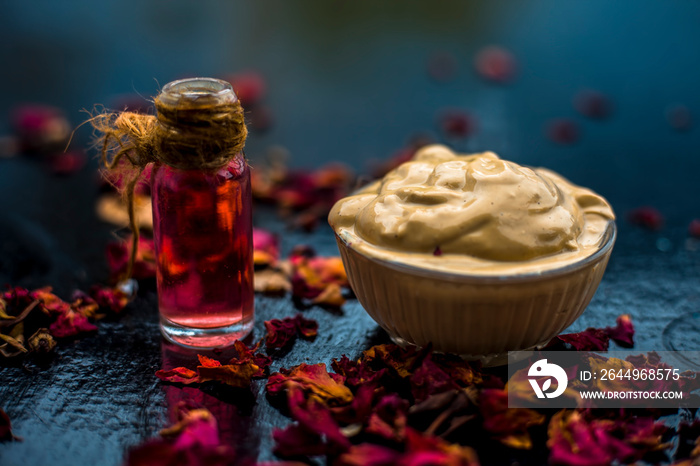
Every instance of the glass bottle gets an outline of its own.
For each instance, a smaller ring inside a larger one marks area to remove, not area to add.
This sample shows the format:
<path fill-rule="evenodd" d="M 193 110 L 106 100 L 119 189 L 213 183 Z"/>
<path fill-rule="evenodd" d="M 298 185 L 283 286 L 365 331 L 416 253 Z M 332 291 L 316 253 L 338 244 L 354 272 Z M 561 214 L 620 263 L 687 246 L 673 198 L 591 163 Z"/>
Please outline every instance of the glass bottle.
<path fill-rule="evenodd" d="M 237 153 L 224 167 L 212 170 L 175 168 L 163 163 L 156 163 L 152 171 L 151 180 L 154 238 L 157 261 L 157 281 L 161 331 L 167 339 L 182 345 L 201 348 L 225 346 L 245 337 L 251 330 L 254 322 L 253 257 L 250 170 L 242 153 Z M 237 97 L 228 82 L 208 78 L 197 78 L 178 81 L 165 85 L 158 98 L 172 107 L 182 103 L 191 111 L 195 102 L 236 103 Z"/>

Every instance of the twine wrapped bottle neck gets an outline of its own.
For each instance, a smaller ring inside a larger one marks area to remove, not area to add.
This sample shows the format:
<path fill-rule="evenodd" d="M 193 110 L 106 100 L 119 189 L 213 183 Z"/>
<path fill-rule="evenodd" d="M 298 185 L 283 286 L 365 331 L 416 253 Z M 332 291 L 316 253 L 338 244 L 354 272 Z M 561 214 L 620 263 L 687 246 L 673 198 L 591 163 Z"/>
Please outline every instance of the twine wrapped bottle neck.
<path fill-rule="evenodd" d="M 130 278 L 137 251 L 139 233 L 134 211 L 134 189 L 139 178 L 146 166 L 151 162 L 163 163 L 178 169 L 191 170 L 214 170 L 224 166 L 243 150 L 247 134 L 243 109 L 230 84 L 224 81 L 208 78 L 194 78 L 172 82 L 166 85 L 155 99 L 157 116 L 129 112 L 100 114 L 90 120 L 102 141 L 102 161 L 108 171 L 119 170 L 127 180 L 123 193 L 127 202 L 133 241 L 130 259 L 124 279 Z"/>
<path fill-rule="evenodd" d="M 160 161 L 176 168 L 211 170 L 223 167 L 243 149 L 247 135 L 242 107 L 229 83 L 212 79 L 198 78 L 190 80 L 176 81 L 165 86 L 155 101 L 158 124 L 155 129 L 154 140 L 154 150 Z"/>

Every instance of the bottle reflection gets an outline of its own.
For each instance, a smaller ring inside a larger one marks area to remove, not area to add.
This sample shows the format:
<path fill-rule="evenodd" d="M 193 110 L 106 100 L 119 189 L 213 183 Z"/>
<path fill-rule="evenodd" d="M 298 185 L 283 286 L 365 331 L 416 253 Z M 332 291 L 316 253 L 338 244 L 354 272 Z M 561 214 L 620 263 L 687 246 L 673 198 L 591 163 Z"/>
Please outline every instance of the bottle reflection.
<path fill-rule="evenodd" d="M 163 383 L 162 387 L 167 405 L 168 415 L 167 425 L 172 425 L 178 422 L 178 414 L 183 403 L 190 407 L 206 408 L 217 420 L 221 444 L 231 446 L 235 452 L 236 464 L 254 464 L 260 450 L 261 428 L 253 416 L 258 390 L 262 388 L 261 382 L 256 381 L 250 389 L 235 388 L 216 382 L 209 382 L 199 385 L 188 386 L 179 384 Z M 219 353 L 209 350 L 191 350 L 163 340 L 161 343 L 162 357 L 161 369 L 167 370 L 179 367 L 186 367 L 195 370 L 199 364 L 198 353 L 226 364 L 236 353 L 230 348 Z"/>

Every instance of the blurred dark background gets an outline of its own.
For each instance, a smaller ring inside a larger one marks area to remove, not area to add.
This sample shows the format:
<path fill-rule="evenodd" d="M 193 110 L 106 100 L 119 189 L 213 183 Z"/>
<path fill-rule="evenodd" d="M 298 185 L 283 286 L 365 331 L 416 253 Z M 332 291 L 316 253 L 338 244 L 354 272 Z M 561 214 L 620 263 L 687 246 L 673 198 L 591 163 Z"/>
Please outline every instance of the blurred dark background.
<path fill-rule="evenodd" d="M 684 247 L 692 220 L 699 217 L 700 131 L 694 121 L 700 113 L 700 32 L 699 2 L 642 0 L 618 1 L 406 1 L 360 2 L 318 0 L 249 2 L 239 1 L 163 1 L 45 2 L 3 1 L 0 17 L 0 134 L 9 135 L 0 139 L 0 194 L 6 218 L 20 218 L 55 234 L 67 256 L 93 262 L 80 250 L 84 239 L 95 233 L 78 231 L 79 217 L 94 210 L 96 151 L 86 150 L 87 165 L 75 171 L 69 161 L 55 170 L 72 176 L 56 177 L 51 170 L 37 170 L 37 157 L 26 157 L 16 142 L 17 110 L 30 103 L 52 106 L 63 112 L 74 129 L 98 103 L 117 109 L 151 106 L 149 101 L 166 82 L 184 77 L 207 76 L 239 80 L 250 102 L 252 129 L 246 151 L 255 168 L 272 152 L 287 153 L 289 166 L 315 169 L 335 160 L 345 162 L 359 174 L 371 172 L 379 163 L 406 152 L 417 140 L 443 142 L 461 151 L 491 150 L 519 163 L 550 168 L 608 197 L 620 218 L 639 206 L 653 206 L 650 223 L 657 232 L 647 243 L 664 250 Z M 92 132 L 86 125 L 77 131 L 70 150 L 86 148 Z"/>

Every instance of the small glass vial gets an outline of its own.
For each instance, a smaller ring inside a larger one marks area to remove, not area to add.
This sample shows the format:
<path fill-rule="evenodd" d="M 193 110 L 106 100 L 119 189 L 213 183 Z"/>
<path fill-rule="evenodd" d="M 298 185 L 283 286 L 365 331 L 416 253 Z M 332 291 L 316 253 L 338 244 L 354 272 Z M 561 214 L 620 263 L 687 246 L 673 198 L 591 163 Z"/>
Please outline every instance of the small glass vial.
<path fill-rule="evenodd" d="M 251 331 L 254 321 L 253 259 L 250 170 L 242 153 L 238 153 L 224 166 L 217 169 L 181 169 L 157 162 L 152 170 L 151 181 L 155 248 L 157 260 L 157 281 L 161 331 L 168 340 L 190 347 L 207 348 L 225 346 L 245 337 Z M 183 105 L 189 112 L 196 111 L 198 101 L 208 105 L 236 103 L 237 98 L 229 83 L 214 79 L 196 78 L 172 82 L 164 87 L 158 99 L 173 108 Z M 172 127 L 180 123 L 171 119 L 166 123 Z M 159 123 L 164 124 L 164 118 L 159 110 Z"/>

